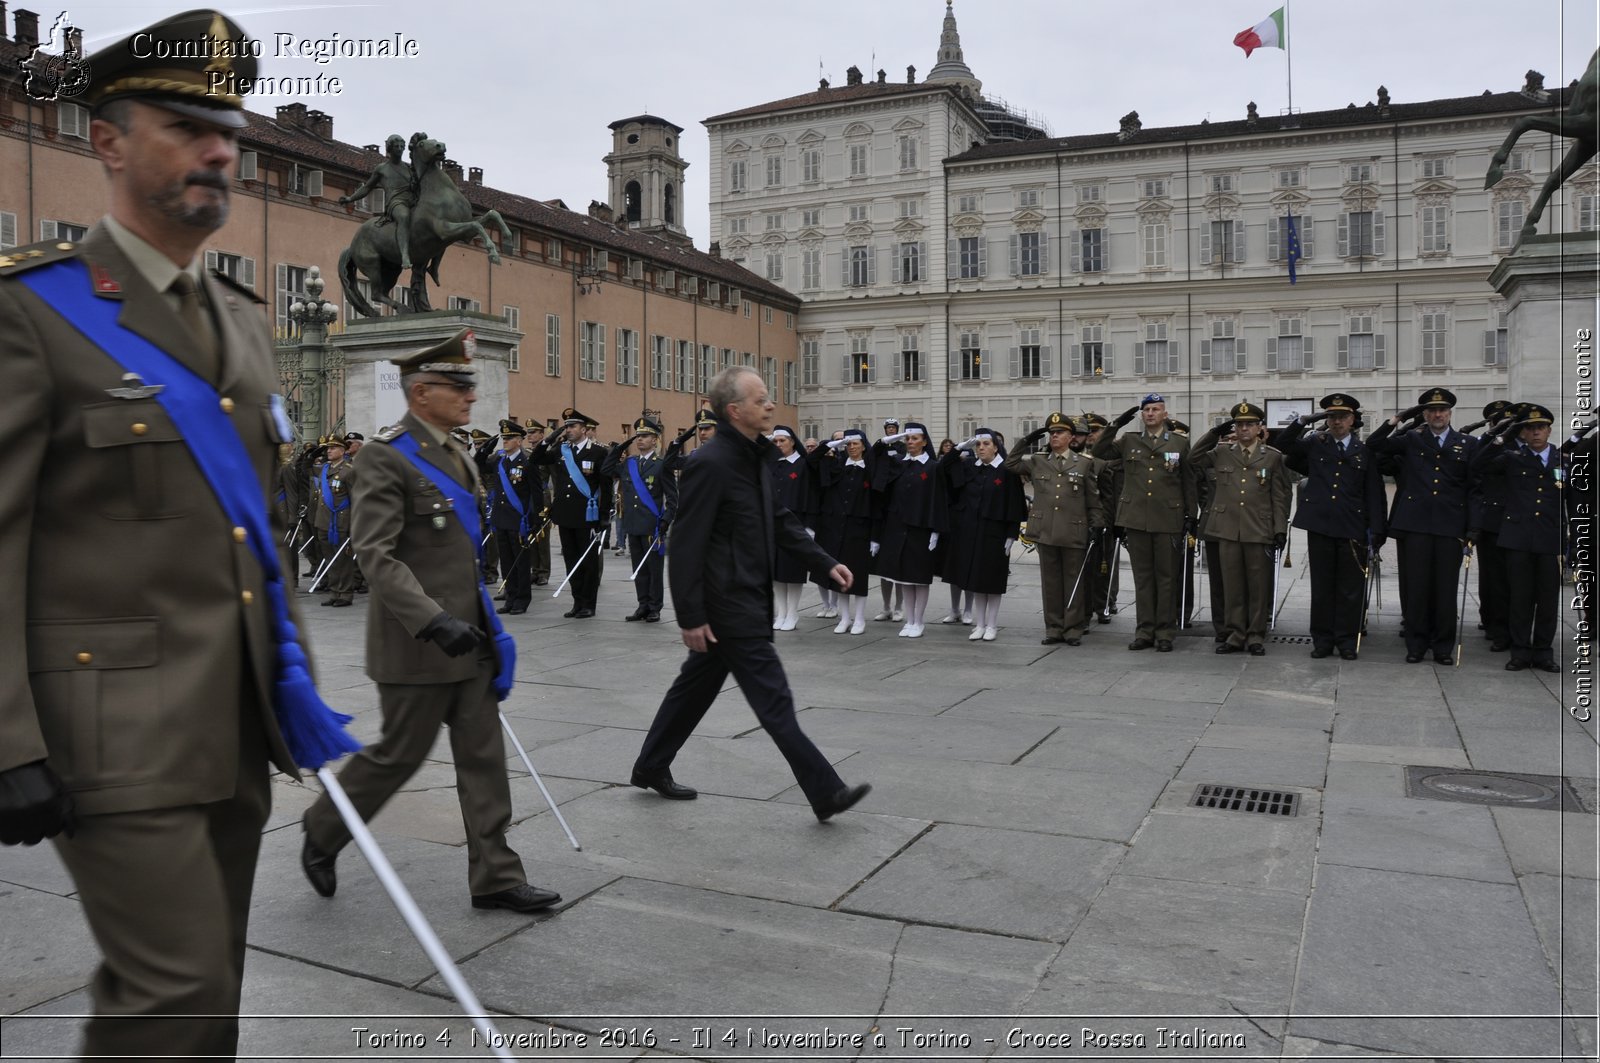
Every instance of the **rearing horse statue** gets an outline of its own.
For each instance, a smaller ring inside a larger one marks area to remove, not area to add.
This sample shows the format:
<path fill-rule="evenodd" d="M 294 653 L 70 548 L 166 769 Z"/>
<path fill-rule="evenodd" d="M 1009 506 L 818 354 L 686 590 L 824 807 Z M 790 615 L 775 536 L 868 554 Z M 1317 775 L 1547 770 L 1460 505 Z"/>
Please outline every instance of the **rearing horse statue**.
<path fill-rule="evenodd" d="M 1540 131 L 1571 139 L 1574 143 L 1547 180 L 1526 216 L 1520 236 L 1525 239 L 1535 234 L 1537 223 L 1550 199 L 1564 182 L 1597 154 L 1597 138 L 1600 134 L 1600 65 L 1600 50 L 1597 50 L 1576 85 L 1567 110 L 1555 117 L 1529 116 L 1519 119 L 1500 148 L 1493 157 L 1485 181 L 1485 189 L 1491 188 L 1502 179 L 1504 166 L 1514 145 L 1521 135 L 1530 131 Z"/>
<path fill-rule="evenodd" d="M 409 286 L 412 304 L 409 309 L 387 295 L 403 272 L 394 223 L 378 216 L 365 221 L 339 259 L 338 272 L 347 302 L 365 317 L 376 317 L 380 314 L 356 287 L 358 271 L 372 281 L 376 302 L 403 312 L 432 310 L 426 289 L 426 275 L 439 285 L 439 263 L 449 245 L 476 237 L 483 241 L 491 264 L 500 264 L 500 255 L 485 226 L 496 226 L 507 241 L 512 234 L 498 212 L 491 210 L 474 220 L 469 202 L 441 164 L 446 156 L 446 145 L 421 133 L 412 138 L 411 163 L 418 177 L 417 200 L 409 215 L 409 252 L 414 265 Z"/>

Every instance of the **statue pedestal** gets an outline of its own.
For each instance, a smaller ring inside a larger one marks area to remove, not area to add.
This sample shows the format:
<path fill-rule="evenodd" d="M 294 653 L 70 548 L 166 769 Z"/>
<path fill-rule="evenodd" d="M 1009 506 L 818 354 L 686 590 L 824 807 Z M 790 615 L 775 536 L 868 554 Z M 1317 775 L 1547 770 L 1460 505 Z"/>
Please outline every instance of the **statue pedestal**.
<path fill-rule="evenodd" d="M 1597 341 L 1597 301 L 1600 297 L 1600 233 L 1589 232 L 1525 238 L 1513 254 L 1503 259 L 1490 275 L 1488 283 L 1508 301 L 1508 400 L 1540 403 L 1557 415 L 1553 438 L 1558 441 L 1570 432 L 1574 417 L 1585 423 L 1595 410 L 1595 348 Z"/>
<path fill-rule="evenodd" d="M 496 317 L 471 311 L 447 310 L 359 320 L 331 338 L 331 343 L 345 358 L 345 428 L 369 435 L 399 420 L 406 410 L 398 368 L 389 359 L 403 358 L 448 339 L 465 327 L 472 329 L 477 343 L 473 361 L 477 376 L 477 401 L 473 409 L 474 423 L 492 430 L 508 408 L 508 352 L 522 341 L 523 333 Z"/>

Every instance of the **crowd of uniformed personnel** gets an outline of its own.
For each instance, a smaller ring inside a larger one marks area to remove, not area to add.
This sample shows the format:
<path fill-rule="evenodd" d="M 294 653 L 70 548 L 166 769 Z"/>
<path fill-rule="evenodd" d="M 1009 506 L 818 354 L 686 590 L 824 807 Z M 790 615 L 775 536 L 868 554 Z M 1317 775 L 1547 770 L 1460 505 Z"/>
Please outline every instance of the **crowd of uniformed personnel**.
<path fill-rule="evenodd" d="M 795 513 L 830 554 L 879 579 L 885 605 L 874 619 L 903 621 L 902 637 L 922 636 L 930 585 L 938 578 L 949 587 L 951 604 L 941 623 L 971 625 L 973 641 L 993 641 L 1016 542 L 1039 558 L 1045 644 L 1075 645 L 1117 610 L 1119 556 L 1126 552 L 1133 577 L 1134 631 L 1128 650 L 1172 651 L 1177 631 L 1208 607 L 1217 654 L 1265 655 L 1291 525 L 1304 530 L 1311 590 L 1311 657 L 1357 659 L 1386 541 L 1396 541 L 1406 661 L 1456 662 L 1460 639 L 1463 568 L 1476 560 L 1481 629 L 1494 652 L 1511 652 L 1507 669 L 1557 670 L 1553 652 L 1562 564 L 1571 557 L 1567 495 L 1589 483 L 1595 447 L 1592 424 L 1551 448 L 1552 413 L 1540 405 L 1495 401 L 1465 431 L 1451 427 L 1455 395 L 1437 387 L 1363 437 L 1360 404 L 1346 393 L 1325 396 L 1318 412 L 1270 429 L 1260 406 L 1241 401 L 1216 425 L 1194 439 L 1155 393 L 1115 418 L 1055 413 L 1007 453 L 1003 434 L 983 427 L 969 440 L 934 445 L 923 425 L 889 420 L 876 442 L 852 428 L 819 443 L 776 425 L 771 476 L 776 501 Z M 457 437 L 475 456 L 485 490 L 485 577 L 499 585 L 500 612 L 520 616 L 550 578 L 550 539 L 558 538 L 572 596 L 567 619 L 594 616 L 606 553 L 627 556 L 637 601 L 627 621 L 660 622 L 678 469 L 717 423 L 708 410 L 665 446 L 660 423 L 641 416 L 621 443 L 596 442 L 597 421 L 569 407 L 550 425 L 507 417 L 496 435 L 458 428 Z M 328 606 L 346 605 L 364 588 L 349 545 L 350 497 L 362 437 L 354 432 L 309 444 L 283 467 L 280 496 L 294 541 Z M 862 578 L 844 595 L 824 586 L 818 617 L 839 618 L 837 633 L 863 633 L 869 581 Z M 774 582 L 774 630 L 794 630 L 807 576 L 780 558 Z M 1196 574 L 1203 549 L 1207 602 L 1196 602 Z"/>

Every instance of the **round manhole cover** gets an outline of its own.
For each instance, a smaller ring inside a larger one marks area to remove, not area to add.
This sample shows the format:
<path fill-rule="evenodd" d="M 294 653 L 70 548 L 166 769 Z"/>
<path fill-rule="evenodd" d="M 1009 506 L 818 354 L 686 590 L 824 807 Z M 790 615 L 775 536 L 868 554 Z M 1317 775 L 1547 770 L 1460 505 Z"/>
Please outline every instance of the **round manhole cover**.
<path fill-rule="evenodd" d="M 1558 793 L 1552 788 L 1526 780 L 1466 773 L 1442 773 L 1424 777 L 1420 782 L 1426 788 L 1460 799 L 1509 804 L 1514 803 L 1538 804 L 1558 799 Z"/>

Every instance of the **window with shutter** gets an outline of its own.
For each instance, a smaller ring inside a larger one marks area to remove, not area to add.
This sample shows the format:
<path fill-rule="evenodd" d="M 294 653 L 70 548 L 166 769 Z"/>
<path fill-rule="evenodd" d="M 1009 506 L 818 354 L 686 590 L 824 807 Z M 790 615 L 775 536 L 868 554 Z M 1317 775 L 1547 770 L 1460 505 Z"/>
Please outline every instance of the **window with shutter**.
<path fill-rule="evenodd" d="M 252 150 L 240 151 L 238 169 L 238 176 L 241 181 L 253 181 L 258 179 L 258 153 Z"/>
<path fill-rule="evenodd" d="M 1157 219 L 1147 219 L 1142 222 L 1140 228 L 1143 253 L 1144 269 L 1167 269 L 1167 249 L 1168 221 L 1164 217 Z"/>
<path fill-rule="evenodd" d="M 1445 368 L 1448 364 L 1448 315 L 1444 310 L 1420 313 L 1421 337 L 1421 364 L 1423 368 Z"/>
<path fill-rule="evenodd" d="M 17 215 L 13 212 L 0 211 L 0 251 L 17 246 Z"/>
<path fill-rule="evenodd" d="M 555 314 L 546 314 L 546 374 L 550 376 L 560 376 L 560 317 Z"/>

